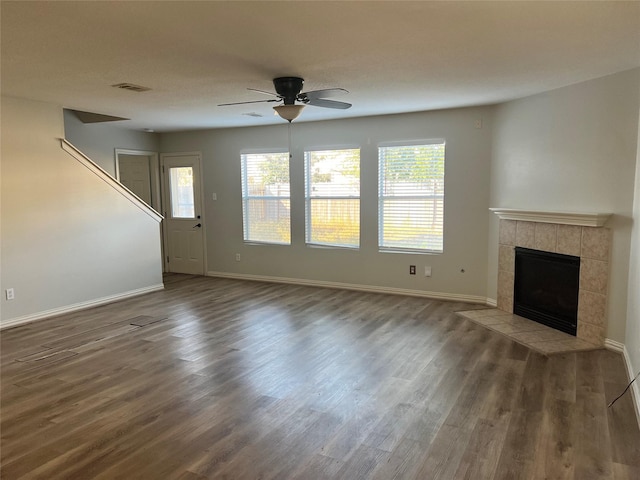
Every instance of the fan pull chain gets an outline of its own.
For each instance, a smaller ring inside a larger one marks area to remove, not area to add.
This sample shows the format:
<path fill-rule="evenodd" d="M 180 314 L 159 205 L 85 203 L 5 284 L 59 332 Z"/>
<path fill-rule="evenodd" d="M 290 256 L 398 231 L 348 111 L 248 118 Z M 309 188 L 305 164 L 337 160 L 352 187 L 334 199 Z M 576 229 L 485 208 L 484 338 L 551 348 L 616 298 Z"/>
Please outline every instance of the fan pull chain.
<path fill-rule="evenodd" d="M 289 158 L 291 161 L 293 157 L 292 155 L 292 151 L 291 130 L 291 122 L 289 122 L 288 127 L 288 144 Z"/>

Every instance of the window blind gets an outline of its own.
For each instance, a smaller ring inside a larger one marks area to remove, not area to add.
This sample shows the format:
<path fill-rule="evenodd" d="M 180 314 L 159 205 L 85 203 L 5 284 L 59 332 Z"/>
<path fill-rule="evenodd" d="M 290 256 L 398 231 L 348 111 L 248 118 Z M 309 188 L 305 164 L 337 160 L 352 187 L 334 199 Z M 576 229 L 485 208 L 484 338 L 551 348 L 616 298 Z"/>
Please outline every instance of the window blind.
<path fill-rule="evenodd" d="M 306 244 L 354 248 L 358 248 L 360 241 L 360 149 L 343 149 L 341 150 L 311 151 L 305 152 Z"/>
<path fill-rule="evenodd" d="M 379 201 L 378 205 L 379 215 L 379 248 L 386 250 L 402 250 L 441 253 L 443 249 L 444 199 L 445 144 L 443 142 L 429 144 L 379 147 Z"/>
<path fill-rule="evenodd" d="M 241 154 L 242 199 L 243 203 L 243 229 L 244 241 L 249 242 L 284 244 L 291 244 L 290 210 L 289 153 L 257 153 L 257 154 Z"/>

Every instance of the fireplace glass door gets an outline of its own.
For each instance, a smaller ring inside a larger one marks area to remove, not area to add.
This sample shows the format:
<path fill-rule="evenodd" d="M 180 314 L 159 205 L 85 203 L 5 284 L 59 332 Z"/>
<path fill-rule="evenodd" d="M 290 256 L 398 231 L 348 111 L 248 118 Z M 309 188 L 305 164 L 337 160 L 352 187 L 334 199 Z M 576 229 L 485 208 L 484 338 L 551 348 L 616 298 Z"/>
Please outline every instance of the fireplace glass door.
<path fill-rule="evenodd" d="M 578 257 L 516 247 L 514 294 L 514 313 L 570 334 L 576 336 L 579 284 L 580 258 Z"/>

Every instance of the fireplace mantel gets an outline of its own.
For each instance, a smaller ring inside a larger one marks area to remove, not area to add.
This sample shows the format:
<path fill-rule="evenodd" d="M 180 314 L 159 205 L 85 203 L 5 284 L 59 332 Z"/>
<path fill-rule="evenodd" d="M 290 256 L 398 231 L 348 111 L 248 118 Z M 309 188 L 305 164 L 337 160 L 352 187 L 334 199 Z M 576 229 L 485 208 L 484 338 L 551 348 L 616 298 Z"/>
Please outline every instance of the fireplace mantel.
<path fill-rule="evenodd" d="M 497 215 L 500 219 L 507 220 L 525 221 L 543 223 L 570 225 L 592 227 L 603 227 L 612 214 L 606 213 L 580 213 L 560 212 L 538 211 L 503 208 L 490 208 L 491 211 Z"/>

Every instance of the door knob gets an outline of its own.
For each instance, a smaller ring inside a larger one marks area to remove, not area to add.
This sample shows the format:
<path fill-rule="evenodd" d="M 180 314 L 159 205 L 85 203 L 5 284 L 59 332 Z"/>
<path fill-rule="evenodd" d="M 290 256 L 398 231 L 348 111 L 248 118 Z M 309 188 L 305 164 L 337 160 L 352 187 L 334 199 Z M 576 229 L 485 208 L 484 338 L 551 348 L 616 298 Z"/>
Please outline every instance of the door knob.
<path fill-rule="evenodd" d="M 202 226 L 201 223 L 199 223 L 197 224 L 192 228 L 200 228 Z"/>

